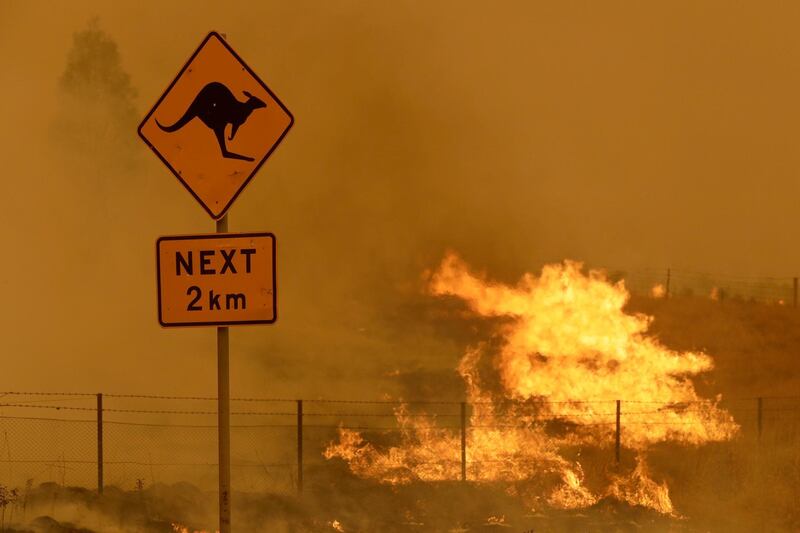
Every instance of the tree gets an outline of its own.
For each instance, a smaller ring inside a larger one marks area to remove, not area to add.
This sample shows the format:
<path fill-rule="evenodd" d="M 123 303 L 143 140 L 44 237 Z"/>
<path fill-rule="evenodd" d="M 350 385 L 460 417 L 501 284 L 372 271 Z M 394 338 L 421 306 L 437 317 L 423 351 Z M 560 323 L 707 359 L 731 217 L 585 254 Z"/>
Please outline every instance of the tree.
<path fill-rule="evenodd" d="M 122 67 L 121 58 L 117 44 L 100 26 L 96 19 L 89 23 L 87 28 L 74 34 L 65 69 L 59 80 L 59 91 L 61 99 L 55 125 L 57 140 L 71 153 L 84 162 L 94 162 L 107 173 L 110 163 L 120 171 L 131 167 L 136 153 L 134 149 L 135 131 L 138 114 L 134 103 L 136 92 L 127 73 Z"/>

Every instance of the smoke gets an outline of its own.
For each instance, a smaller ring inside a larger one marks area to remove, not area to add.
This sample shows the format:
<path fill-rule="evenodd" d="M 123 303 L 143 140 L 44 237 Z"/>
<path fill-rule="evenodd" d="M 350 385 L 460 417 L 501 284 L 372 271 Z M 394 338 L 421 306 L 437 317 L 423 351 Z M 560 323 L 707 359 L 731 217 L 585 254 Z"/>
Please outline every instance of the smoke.
<path fill-rule="evenodd" d="M 51 16 L 41 19 L 36 5 L 4 5 L 5 101 L 29 103 L 10 106 L 1 138 L 10 151 L 3 194 L 10 201 L 8 217 L 26 222 L 9 240 L 24 260 L 4 266 L 4 278 L 16 280 L 7 289 L 6 324 L 26 340 L 11 340 L 12 347 L 47 368 L 58 351 L 71 353 L 70 363 L 85 370 L 74 388 L 166 389 L 177 386 L 196 392 L 213 388 L 213 341 L 210 331 L 161 332 L 155 323 L 152 244 L 158 235 L 212 231 L 211 221 L 136 137 L 130 117 L 143 117 L 208 29 L 218 29 L 295 113 L 297 125 L 231 210 L 231 230 L 274 230 L 279 242 L 280 323 L 274 327 L 235 331 L 235 391 L 335 395 L 364 385 L 363 395 L 378 395 L 384 383 L 364 384 L 390 366 L 427 367 L 436 353 L 435 366 L 452 367 L 460 350 L 434 337 L 418 295 L 418 273 L 436 263 L 447 246 L 459 250 L 466 260 L 509 280 L 548 261 L 572 257 L 592 264 L 665 265 L 779 275 L 793 263 L 784 224 L 773 223 L 794 189 L 789 165 L 773 165 L 769 184 L 753 196 L 750 185 L 756 166 L 742 166 L 729 154 L 746 153 L 755 161 L 787 160 L 778 141 L 752 142 L 751 130 L 781 137 L 770 109 L 792 110 L 794 80 L 782 79 L 779 64 L 762 65 L 743 55 L 736 69 L 708 58 L 736 50 L 739 42 L 701 42 L 708 14 L 688 8 L 686 18 L 658 12 L 664 33 L 641 32 L 648 8 L 579 13 L 566 6 L 551 10 L 521 3 L 486 12 L 473 4 L 428 6 L 424 13 L 409 3 L 367 7 L 354 3 L 319 6 L 248 4 L 204 7 L 177 2 L 153 12 L 127 4 L 88 3 L 47 7 Z M 742 116 L 741 100 L 764 102 L 763 113 L 746 113 L 759 127 L 721 122 L 732 134 L 717 142 L 699 134 L 719 116 Z M 787 17 L 766 9 L 773 31 L 745 30 L 751 44 L 766 53 L 778 45 Z M 736 33 L 752 18 L 742 6 L 719 31 Z M 756 68 L 775 83 L 743 84 L 739 74 Z M 41 388 L 40 375 L 14 370 L 29 388 Z M 365 353 L 358 367 L 340 364 L 343 356 Z M 719 99 L 719 91 L 688 92 L 702 84 L 739 97 Z M 782 88 L 765 100 L 750 96 L 769 86 Z M 679 60 L 687 46 L 696 51 L 684 68 Z M 143 377 L 142 369 L 156 366 L 164 371 Z M 36 334 L 46 318 L 48 335 Z"/>
<path fill-rule="evenodd" d="M 260 495 L 236 493 L 233 500 L 233 527 L 247 531 L 273 531 L 277 533 L 300 533 L 378 531 L 390 533 L 414 530 L 447 531 L 484 531 L 502 527 L 548 528 L 559 531 L 569 527 L 601 531 L 615 524 L 623 513 L 613 507 L 603 506 L 593 510 L 590 517 L 580 513 L 562 512 L 549 517 L 527 513 L 514 502 L 514 498 L 491 487 L 464 486 L 455 483 L 436 486 L 391 489 L 371 486 L 362 482 L 337 482 L 338 490 L 330 491 L 328 478 L 299 501 L 292 495 Z M 43 484 L 24 493 L 25 503 L 8 507 L 6 531 L 44 533 L 195 533 L 215 531 L 214 496 L 186 484 L 158 485 L 138 491 L 122 491 L 110 488 L 102 499 L 86 490 L 60 487 L 54 484 Z M 626 521 L 641 527 L 667 527 L 671 521 L 643 509 L 625 512 Z"/>
<path fill-rule="evenodd" d="M 567 257 L 609 267 L 670 266 L 753 275 L 793 275 L 799 252 L 792 245 L 797 185 L 794 143 L 800 81 L 791 65 L 799 50 L 792 6 L 708 4 L 557 6 L 519 2 L 489 9 L 478 3 L 323 3 L 231 3 L 198 7 L 194 2 L 171 2 L 154 8 L 140 3 L 84 1 L 65 4 L 0 2 L 4 168 L 0 197 L 4 208 L 6 258 L 0 265 L 1 320 L 4 330 L 3 389 L 50 389 L 207 395 L 216 388 L 214 330 L 204 329 L 163 331 L 156 322 L 154 244 L 159 235 L 213 231 L 213 224 L 164 166 L 136 139 L 135 127 L 210 28 L 226 33 L 231 44 L 295 114 L 297 124 L 230 211 L 232 231 L 272 230 L 278 237 L 279 320 L 276 326 L 232 331 L 232 388 L 234 395 L 373 398 L 384 392 L 453 397 L 463 393 L 453 371 L 465 345 L 480 337 L 481 324 L 452 320 L 423 294 L 420 272 L 438 263 L 446 248 L 458 249 L 466 261 L 504 281 Z M 674 346 L 720 353 L 718 370 L 729 385 L 743 369 L 773 371 L 747 383 L 756 394 L 795 371 L 779 354 L 794 348 L 791 340 L 774 349 L 747 313 L 714 321 L 716 336 L 695 329 L 705 316 L 689 307 L 691 335 L 670 326 L 682 320 L 673 316 L 663 328 Z M 763 349 L 777 357 L 756 359 Z"/>

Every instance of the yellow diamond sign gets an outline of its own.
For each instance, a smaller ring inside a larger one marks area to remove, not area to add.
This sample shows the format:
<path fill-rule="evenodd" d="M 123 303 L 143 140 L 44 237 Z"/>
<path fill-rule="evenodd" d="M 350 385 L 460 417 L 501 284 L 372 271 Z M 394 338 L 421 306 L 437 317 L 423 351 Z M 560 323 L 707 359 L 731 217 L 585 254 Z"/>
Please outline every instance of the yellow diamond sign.
<path fill-rule="evenodd" d="M 293 124 L 293 116 L 268 87 L 224 40 L 217 32 L 211 32 L 202 42 L 139 126 L 139 135 L 214 219 L 222 217 L 237 197 L 285 136 Z"/>

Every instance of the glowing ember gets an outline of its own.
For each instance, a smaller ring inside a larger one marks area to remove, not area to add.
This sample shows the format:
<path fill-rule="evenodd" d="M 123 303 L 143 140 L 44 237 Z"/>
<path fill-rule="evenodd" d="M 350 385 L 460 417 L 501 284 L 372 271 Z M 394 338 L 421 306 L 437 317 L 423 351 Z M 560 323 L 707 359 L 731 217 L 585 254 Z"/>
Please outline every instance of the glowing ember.
<path fill-rule="evenodd" d="M 643 455 L 649 445 L 665 441 L 699 444 L 730 439 L 739 429 L 728 412 L 717 407 L 717 401 L 699 398 L 689 377 L 711 370 L 713 362 L 705 353 L 672 351 L 646 333 L 652 318 L 641 314 L 626 314 L 623 309 L 629 297 L 623 282 L 611 284 L 600 271 L 581 272 L 581 264 L 569 261 L 544 267 L 539 277 L 526 273 L 515 287 L 494 283 L 472 274 L 458 257 L 450 253 L 429 281 L 432 295 L 460 297 L 477 316 L 502 318 L 497 330 L 501 344 L 487 342 L 468 348 L 457 369 L 465 382 L 471 412 L 466 451 L 468 480 L 479 482 L 510 482 L 532 507 L 541 503 L 560 508 L 586 508 L 605 495 L 674 515 L 667 487 L 650 479 Z M 341 428 L 338 442 L 329 444 L 324 457 L 345 459 L 354 475 L 392 484 L 461 479 L 460 432 L 438 427 L 434 416 L 411 416 L 403 405 L 395 413 L 401 430 L 398 444 L 381 450 L 363 439 L 359 432 Z M 590 447 L 610 447 L 614 442 L 616 399 L 621 399 L 625 447 L 638 451 L 637 467 L 628 475 L 606 475 L 601 490 L 593 492 L 585 486 L 583 466 L 566 451 Z M 479 361 L 490 357 L 494 368 L 488 373 Z"/>
<path fill-rule="evenodd" d="M 659 283 L 655 285 L 651 288 L 651 296 L 656 299 L 660 299 L 666 297 L 666 289 L 664 285 Z"/>
<path fill-rule="evenodd" d="M 505 516 L 503 515 L 502 515 L 498 517 L 496 516 L 491 516 L 487 518 L 486 525 L 502 525 L 506 524 Z"/>
<path fill-rule="evenodd" d="M 171 523 L 172 528 L 175 533 L 210 533 L 205 530 L 197 530 L 191 529 L 178 523 Z M 219 533 L 218 529 L 215 533 Z"/>

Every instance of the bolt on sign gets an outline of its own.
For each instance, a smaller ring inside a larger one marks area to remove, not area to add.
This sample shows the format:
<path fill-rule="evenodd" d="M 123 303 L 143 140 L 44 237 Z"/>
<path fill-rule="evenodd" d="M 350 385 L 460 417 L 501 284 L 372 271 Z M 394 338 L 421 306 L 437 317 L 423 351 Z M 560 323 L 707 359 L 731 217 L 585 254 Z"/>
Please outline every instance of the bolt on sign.
<path fill-rule="evenodd" d="M 236 53 L 217 32 L 210 32 L 138 127 L 139 135 L 214 219 L 221 218 L 254 175 L 282 140 L 293 124 L 293 116 L 268 87 Z"/>
<path fill-rule="evenodd" d="M 243 324 L 270 324 L 276 321 L 276 290 L 275 237 L 270 233 L 235 233 L 160 237 L 157 242 L 157 264 L 158 316 L 161 326 L 221 326 Z"/>

